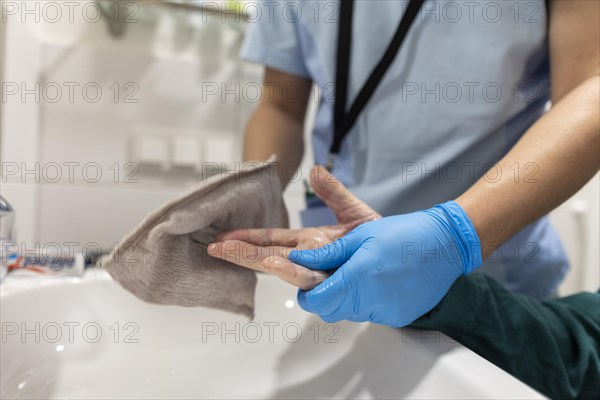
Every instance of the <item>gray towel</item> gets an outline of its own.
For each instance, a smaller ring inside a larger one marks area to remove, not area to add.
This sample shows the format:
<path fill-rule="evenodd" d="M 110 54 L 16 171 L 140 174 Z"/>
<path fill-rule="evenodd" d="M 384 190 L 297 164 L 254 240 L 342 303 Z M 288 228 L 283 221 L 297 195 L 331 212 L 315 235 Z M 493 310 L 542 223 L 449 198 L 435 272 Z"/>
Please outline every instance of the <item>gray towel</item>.
<path fill-rule="evenodd" d="M 282 188 L 272 162 L 260 163 L 247 163 L 237 172 L 225 172 L 208 180 L 149 214 L 133 231 L 124 238 L 113 252 L 100 260 L 100 266 L 104 267 L 117 282 L 140 299 L 150 303 L 192 307 L 201 306 L 220 309 L 253 317 L 256 277 L 254 271 L 208 256 L 207 247 L 218 233 L 241 228 L 267 228 L 287 226 L 287 213 L 282 197 Z"/>

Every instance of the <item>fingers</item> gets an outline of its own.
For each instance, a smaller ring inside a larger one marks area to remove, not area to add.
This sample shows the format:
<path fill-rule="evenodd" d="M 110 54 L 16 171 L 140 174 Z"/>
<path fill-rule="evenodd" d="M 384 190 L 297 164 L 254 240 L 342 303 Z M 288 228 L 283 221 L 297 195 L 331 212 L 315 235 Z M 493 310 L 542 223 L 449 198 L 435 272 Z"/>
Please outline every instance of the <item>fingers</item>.
<path fill-rule="evenodd" d="M 291 284 L 304 290 L 309 290 L 315 287 L 329 277 L 328 273 L 321 271 L 314 271 L 296 264 L 286 259 L 287 255 L 288 249 L 274 246 L 270 247 L 261 247 L 234 240 L 227 241 L 211 244 L 208 248 L 208 255 L 254 270 L 271 273 L 283 280 Z"/>
<path fill-rule="evenodd" d="M 359 236 L 352 232 L 334 242 L 319 248 L 310 250 L 294 250 L 289 253 L 288 257 L 290 261 L 308 268 L 318 270 L 329 270 L 338 268 L 348 261 L 352 255 L 358 248 L 360 244 Z"/>
<path fill-rule="evenodd" d="M 317 286 L 329 277 L 328 273 L 321 271 L 314 271 L 303 267 L 281 257 L 269 257 L 262 262 L 262 264 L 265 270 L 275 275 L 281 279 L 303 290 L 310 290 Z"/>
<path fill-rule="evenodd" d="M 294 247 L 298 244 L 300 234 L 299 230 L 281 229 L 238 229 L 217 235 L 215 241 L 219 242 L 229 240 L 235 240 L 250 243 L 259 246 L 269 246 L 275 244 L 288 247 Z"/>
<path fill-rule="evenodd" d="M 337 220 L 342 224 L 352 224 L 351 228 L 363 222 L 379 218 L 381 216 L 356 197 L 340 182 L 323 167 L 317 165 L 312 168 L 310 175 L 312 187 L 315 193 L 333 212 L 336 216 Z"/>
<path fill-rule="evenodd" d="M 269 256 L 287 257 L 289 251 L 286 247 L 276 246 L 262 247 L 236 240 L 227 240 L 209 245 L 207 250 L 209 255 L 236 264 L 240 266 L 259 271 L 265 271 L 262 262 Z"/>

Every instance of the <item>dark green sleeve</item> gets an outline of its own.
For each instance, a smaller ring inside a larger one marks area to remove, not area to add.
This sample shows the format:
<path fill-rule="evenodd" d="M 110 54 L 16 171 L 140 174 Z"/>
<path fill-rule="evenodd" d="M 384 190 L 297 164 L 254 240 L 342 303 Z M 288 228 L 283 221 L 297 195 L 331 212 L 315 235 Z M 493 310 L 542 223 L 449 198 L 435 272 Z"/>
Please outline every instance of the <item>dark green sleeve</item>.
<path fill-rule="evenodd" d="M 585 398 L 600 399 L 600 293 L 580 293 L 573 296 L 541 302 L 524 296 L 511 293 L 491 278 L 480 274 L 472 274 L 457 280 L 440 304 L 412 325 L 418 328 L 441 331 L 452 338 L 545 395 L 557 399 Z"/>

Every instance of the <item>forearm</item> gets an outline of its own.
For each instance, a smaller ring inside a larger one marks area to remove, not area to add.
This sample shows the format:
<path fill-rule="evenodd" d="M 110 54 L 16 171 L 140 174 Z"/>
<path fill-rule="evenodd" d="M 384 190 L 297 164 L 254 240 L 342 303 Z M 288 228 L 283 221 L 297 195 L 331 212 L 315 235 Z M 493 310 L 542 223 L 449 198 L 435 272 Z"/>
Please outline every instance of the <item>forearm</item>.
<path fill-rule="evenodd" d="M 274 153 L 277 157 L 277 171 L 285 187 L 301 162 L 303 154 L 303 125 L 277 107 L 269 105 L 261 105 L 253 115 L 248 123 L 246 128 L 243 155 L 244 161 L 265 161 Z"/>
<path fill-rule="evenodd" d="M 262 97 L 257 109 L 246 126 L 243 158 L 247 161 L 265 161 L 274 153 L 277 157 L 276 169 L 284 188 L 293 177 L 302 159 L 303 153 L 303 129 L 312 83 L 310 79 L 292 75 L 267 67 L 265 71 Z M 292 97 L 285 91 L 286 87 L 293 87 L 298 89 L 298 96 Z"/>
<path fill-rule="evenodd" d="M 487 256 L 500 244 L 530 223 L 549 212 L 567 199 L 592 178 L 599 168 L 600 126 L 599 116 L 600 102 L 600 79 L 596 76 L 585 81 L 554 105 L 552 109 L 530 128 L 514 147 L 489 174 L 492 178 L 484 176 L 471 188 L 456 200 L 470 217 L 481 241 L 483 256 Z"/>

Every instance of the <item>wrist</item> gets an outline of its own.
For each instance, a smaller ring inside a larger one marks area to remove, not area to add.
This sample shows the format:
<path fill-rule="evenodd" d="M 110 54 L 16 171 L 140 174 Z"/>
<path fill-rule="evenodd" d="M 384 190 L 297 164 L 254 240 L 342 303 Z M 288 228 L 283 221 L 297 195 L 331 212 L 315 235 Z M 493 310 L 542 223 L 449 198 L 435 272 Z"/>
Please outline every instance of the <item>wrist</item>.
<path fill-rule="evenodd" d="M 475 227 L 467 214 L 459 204 L 453 201 L 448 201 L 433 208 L 439 208 L 443 213 L 449 225 L 451 232 L 455 239 L 457 250 L 463 262 L 463 270 L 462 274 L 466 275 L 481 266 L 482 262 L 482 258 L 481 243 Z"/>

